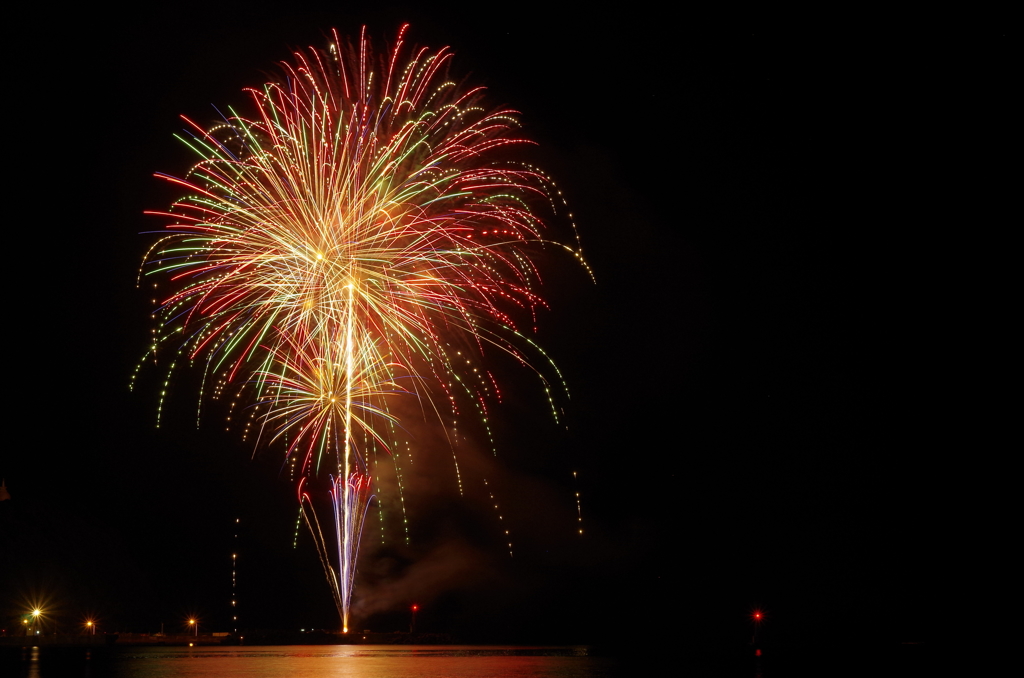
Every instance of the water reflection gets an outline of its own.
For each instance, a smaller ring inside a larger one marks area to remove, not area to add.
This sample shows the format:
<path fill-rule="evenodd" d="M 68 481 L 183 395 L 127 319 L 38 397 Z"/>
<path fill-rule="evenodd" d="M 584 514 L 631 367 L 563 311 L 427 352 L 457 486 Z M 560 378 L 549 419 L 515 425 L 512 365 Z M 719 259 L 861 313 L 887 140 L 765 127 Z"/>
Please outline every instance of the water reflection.
<path fill-rule="evenodd" d="M 23 653 L 22 676 L 33 678 L 77 677 L 98 678 L 150 678 L 154 676 L 193 678 L 376 678 L 383 676 L 398 678 L 573 678 L 610 678 L 617 675 L 609 658 L 593 656 L 588 647 L 422 646 L 315 645 L 311 646 L 216 647 L 119 647 L 101 651 L 76 651 L 73 662 L 69 656 L 54 662 L 53 648 L 44 648 L 41 662 L 39 647 Z"/>
<path fill-rule="evenodd" d="M 27 676 L 29 678 L 40 678 L 39 659 L 39 648 L 36 646 L 32 646 L 29 651 L 29 665 Z"/>

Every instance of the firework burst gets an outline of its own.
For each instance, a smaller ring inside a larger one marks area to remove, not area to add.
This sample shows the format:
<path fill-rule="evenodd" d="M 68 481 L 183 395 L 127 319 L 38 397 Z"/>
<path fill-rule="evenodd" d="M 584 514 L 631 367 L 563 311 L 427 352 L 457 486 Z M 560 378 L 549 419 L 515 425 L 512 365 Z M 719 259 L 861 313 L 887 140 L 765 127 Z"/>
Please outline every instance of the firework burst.
<path fill-rule="evenodd" d="M 495 349 L 530 367 L 547 362 L 551 369 L 535 369 L 550 399 L 549 374 L 562 381 L 544 353 L 524 333 L 543 303 L 536 291 L 541 278 L 532 258 L 539 246 L 555 245 L 583 263 L 577 240 L 559 244 L 548 238 L 536 204 L 553 214 L 559 203 L 552 182 L 536 168 L 507 161 L 508 151 L 529 142 L 519 135 L 516 111 L 485 107 L 482 90 L 448 79 L 451 51 L 406 47 L 403 26 L 388 53 L 376 54 L 364 31 L 356 44 L 343 43 L 335 33 L 327 51 L 310 48 L 281 65 L 280 78 L 250 92 L 251 116 L 232 111 L 209 128 L 189 121 L 189 133 L 181 138 L 200 158 L 184 178 L 158 175 L 188 191 L 167 212 L 153 212 L 167 220 L 166 232 L 146 257 L 143 273 L 164 278 L 171 288 L 154 314 L 159 323 L 150 354 L 170 352 L 169 373 L 185 362 L 203 365 L 205 390 L 233 389 L 252 403 L 253 418 L 264 441 L 287 440 L 287 454 L 301 457 L 303 477 L 329 474 L 339 565 L 333 566 L 315 513 L 307 516 L 346 628 L 362 517 L 370 501 L 369 457 L 389 448 L 396 422 L 388 403 L 404 393 L 422 397 L 437 412 L 452 410 L 467 396 L 483 414 L 497 387 L 490 374 L 468 364 Z M 312 511 L 308 489 L 299 483 L 300 504 Z"/>

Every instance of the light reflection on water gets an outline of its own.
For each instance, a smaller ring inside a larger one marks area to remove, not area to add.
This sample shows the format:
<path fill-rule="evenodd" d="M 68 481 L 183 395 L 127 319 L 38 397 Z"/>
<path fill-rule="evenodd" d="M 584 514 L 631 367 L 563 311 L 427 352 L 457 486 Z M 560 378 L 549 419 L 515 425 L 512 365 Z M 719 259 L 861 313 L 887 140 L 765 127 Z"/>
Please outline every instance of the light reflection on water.
<path fill-rule="evenodd" d="M 40 678 L 39 667 L 38 663 L 39 659 L 39 648 L 34 646 L 28 651 L 30 652 L 29 657 L 28 673 L 27 674 L 28 678 Z"/>
<path fill-rule="evenodd" d="M 347 645 L 334 646 L 309 646 L 217 647 L 158 647 L 118 648 L 100 664 L 90 660 L 79 664 L 80 669 L 68 674 L 69 665 L 61 666 L 60 675 L 127 678 L 230 678 L 234 676 L 252 678 L 381 678 L 582 678 L 587 677 L 602 678 L 614 676 L 610 659 L 592 656 L 586 647 L 420 646 Z M 40 663 L 32 662 L 26 675 L 51 678 L 44 656 Z"/>

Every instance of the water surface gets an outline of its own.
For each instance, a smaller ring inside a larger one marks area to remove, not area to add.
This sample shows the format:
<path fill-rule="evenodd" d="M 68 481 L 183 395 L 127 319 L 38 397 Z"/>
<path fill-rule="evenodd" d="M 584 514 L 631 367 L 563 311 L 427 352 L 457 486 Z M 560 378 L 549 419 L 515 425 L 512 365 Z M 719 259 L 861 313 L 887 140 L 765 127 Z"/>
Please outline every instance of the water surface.
<path fill-rule="evenodd" d="M 20 658 L 18 675 L 30 678 L 82 677 L 87 678 L 253 678 L 331 678 L 336 677 L 399 678 L 609 678 L 614 675 L 612 660 L 595 656 L 584 646 L 564 647 L 341 645 L 302 646 L 204 647 L 122 647 L 58 651 L 54 648 L 25 649 Z"/>

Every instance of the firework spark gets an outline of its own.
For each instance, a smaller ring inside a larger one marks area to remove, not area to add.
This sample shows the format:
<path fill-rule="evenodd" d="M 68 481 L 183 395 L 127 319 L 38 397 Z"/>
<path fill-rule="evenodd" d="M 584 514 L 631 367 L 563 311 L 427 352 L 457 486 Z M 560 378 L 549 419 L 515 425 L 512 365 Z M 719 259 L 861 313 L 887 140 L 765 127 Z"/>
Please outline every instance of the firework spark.
<path fill-rule="evenodd" d="M 301 457 L 303 478 L 329 474 L 339 565 L 333 566 L 306 487 L 300 481 L 299 492 L 344 624 L 346 628 L 362 518 L 371 499 L 369 466 L 378 451 L 390 450 L 397 422 L 388 403 L 406 393 L 421 397 L 435 412 L 456 411 L 467 397 L 486 420 L 488 401 L 499 397 L 496 382 L 480 360 L 495 349 L 530 367 L 546 362 L 551 369 L 535 369 L 551 399 L 548 374 L 562 380 L 542 350 L 525 333 L 543 302 L 536 292 L 541 278 L 533 260 L 538 246 L 557 245 L 583 264 L 577 240 L 562 245 L 549 239 L 535 205 L 558 206 L 558 195 L 548 177 L 531 166 L 506 161 L 510 150 L 529 142 L 519 135 L 516 111 L 484 106 L 482 87 L 468 87 L 447 77 L 452 55 L 448 49 L 406 48 L 403 27 L 388 54 L 375 53 L 364 31 L 355 45 L 340 41 L 336 32 L 327 50 L 309 48 L 282 65 L 280 78 L 250 92 L 252 115 L 232 111 L 209 128 L 190 121 L 184 141 L 201 158 L 184 178 L 157 175 L 186 189 L 187 194 L 158 216 L 167 220 L 166 233 L 146 256 L 144 274 L 162 277 L 171 287 L 154 313 L 159 322 L 150 357 L 169 350 L 168 378 L 183 363 L 200 362 L 205 373 L 204 390 L 215 396 L 230 388 L 252 405 L 253 418 L 265 442 L 287 440 L 287 454 Z"/>

